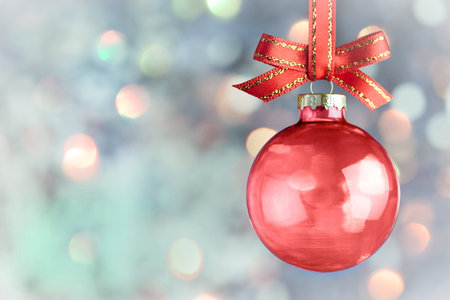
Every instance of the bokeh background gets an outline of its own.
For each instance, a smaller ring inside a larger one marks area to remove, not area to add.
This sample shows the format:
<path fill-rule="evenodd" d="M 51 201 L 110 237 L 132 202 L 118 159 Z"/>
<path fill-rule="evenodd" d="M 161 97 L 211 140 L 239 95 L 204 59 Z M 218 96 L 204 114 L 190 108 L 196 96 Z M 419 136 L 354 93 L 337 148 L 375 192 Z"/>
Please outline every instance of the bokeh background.
<path fill-rule="evenodd" d="M 364 69 L 394 95 L 395 101 L 372 112 L 352 97 L 348 97 L 347 120 L 369 132 L 386 147 L 398 167 L 402 186 L 402 202 L 398 222 L 388 242 L 369 261 L 343 272 L 323 274 L 300 270 L 277 259 L 260 243 L 248 220 L 245 199 L 246 178 L 254 157 L 264 142 L 276 132 L 298 121 L 296 94 L 308 91 L 303 87 L 266 104 L 230 86 L 260 74 L 271 67 L 251 60 L 262 32 L 297 41 L 307 41 L 307 0 L 0 0 L 0 6 L 0 299 L 17 300 L 39 299 L 72 300 L 122 299 L 193 300 L 388 299 L 447 299 L 450 292 L 450 220 L 450 3 L 446 0 L 337 0 L 337 46 L 380 28 L 389 36 L 393 58 Z"/>

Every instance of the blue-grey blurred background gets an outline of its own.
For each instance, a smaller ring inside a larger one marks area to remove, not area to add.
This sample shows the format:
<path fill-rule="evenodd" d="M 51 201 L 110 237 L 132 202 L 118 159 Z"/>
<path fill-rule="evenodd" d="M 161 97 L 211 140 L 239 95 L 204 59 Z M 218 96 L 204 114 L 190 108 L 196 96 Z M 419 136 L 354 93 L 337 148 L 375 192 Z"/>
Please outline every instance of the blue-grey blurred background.
<path fill-rule="evenodd" d="M 398 222 L 389 240 L 372 258 L 357 267 L 337 273 L 323 274 L 304 271 L 283 263 L 265 249 L 252 229 L 246 212 L 245 193 L 247 175 L 254 157 L 264 142 L 276 132 L 297 121 L 296 94 L 308 91 L 307 85 L 266 104 L 230 86 L 260 74 L 271 67 L 251 60 L 262 32 L 305 43 L 307 32 L 308 5 L 306 0 L 1 0 L 0 5 L 0 299 L 14 300 L 43 299 L 68 300 L 126 299 L 187 300 L 391 299 L 447 299 L 450 292 L 450 220 L 450 3 L 446 0 L 337 0 L 337 46 L 381 28 L 389 36 L 393 58 L 364 69 L 394 95 L 394 101 L 372 112 L 352 97 L 348 97 L 347 120 L 369 132 L 384 145 L 397 165 L 402 185 L 402 202 Z M 327 91 L 327 84 L 316 88 Z"/>

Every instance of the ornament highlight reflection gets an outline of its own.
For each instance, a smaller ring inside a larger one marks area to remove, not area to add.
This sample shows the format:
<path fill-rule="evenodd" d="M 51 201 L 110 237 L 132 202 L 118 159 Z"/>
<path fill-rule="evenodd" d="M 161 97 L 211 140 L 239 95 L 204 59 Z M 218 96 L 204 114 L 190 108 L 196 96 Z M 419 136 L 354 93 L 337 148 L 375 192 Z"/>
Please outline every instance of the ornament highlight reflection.
<path fill-rule="evenodd" d="M 394 167 L 388 155 L 378 142 L 367 133 L 346 121 L 344 115 L 345 108 L 332 107 L 328 110 L 321 106 L 314 109 L 306 106 L 301 112 L 300 121 L 276 134 L 261 150 L 255 160 L 249 176 L 247 188 L 247 203 L 251 221 L 258 235 L 269 250 L 287 263 L 309 270 L 324 272 L 346 269 L 362 262 L 374 253 L 387 240 L 396 220 L 399 203 L 399 183 Z"/>

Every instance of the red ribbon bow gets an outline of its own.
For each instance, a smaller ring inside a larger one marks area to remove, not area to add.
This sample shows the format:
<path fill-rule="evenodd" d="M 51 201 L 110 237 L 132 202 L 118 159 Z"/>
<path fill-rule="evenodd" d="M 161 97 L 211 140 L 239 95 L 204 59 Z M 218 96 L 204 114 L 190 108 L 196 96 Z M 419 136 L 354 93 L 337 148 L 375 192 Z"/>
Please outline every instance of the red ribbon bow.
<path fill-rule="evenodd" d="M 309 45 L 302 44 L 268 35 L 263 34 L 254 55 L 254 59 L 265 63 L 274 66 L 275 68 L 253 79 L 233 86 L 265 101 L 270 101 L 309 81 L 324 79 L 334 82 L 353 95 L 372 110 L 390 101 L 392 97 L 383 87 L 358 68 L 385 60 L 391 56 L 387 39 L 382 31 L 359 38 L 335 49 L 335 0 L 309 0 Z"/>

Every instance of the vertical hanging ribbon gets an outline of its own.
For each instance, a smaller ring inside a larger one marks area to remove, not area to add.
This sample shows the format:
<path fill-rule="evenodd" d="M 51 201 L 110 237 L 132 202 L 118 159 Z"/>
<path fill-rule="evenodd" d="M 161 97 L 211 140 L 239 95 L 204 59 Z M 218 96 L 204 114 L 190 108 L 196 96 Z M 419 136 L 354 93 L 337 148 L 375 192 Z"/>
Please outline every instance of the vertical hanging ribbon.
<path fill-rule="evenodd" d="M 274 99 L 307 82 L 323 79 L 334 82 L 353 95 L 372 110 L 390 101 L 392 97 L 382 86 L 358 68 L 385 60 L 391 56 L 386 38 L 383 32 L 377 32 L 357 39 L 335 49 L 335 0 L 309 0 L 309 45 L 302 44 L 263 34 L 254 55 L 255 60 L 274 66 L 275 68 L 257 77 L 243 83 L 233 86 L 267 102 Z"/>
<path fill-rule="evenodd" d="M 323 79 L 332 80 L 334 73 L 335 32 L 335 0 L 329 0 L 325 1 L 317 0 L 311 0 L 309 3 L 309 39 L 310 51 L 308 51 L 308 74 L 311 81 Z"/>

